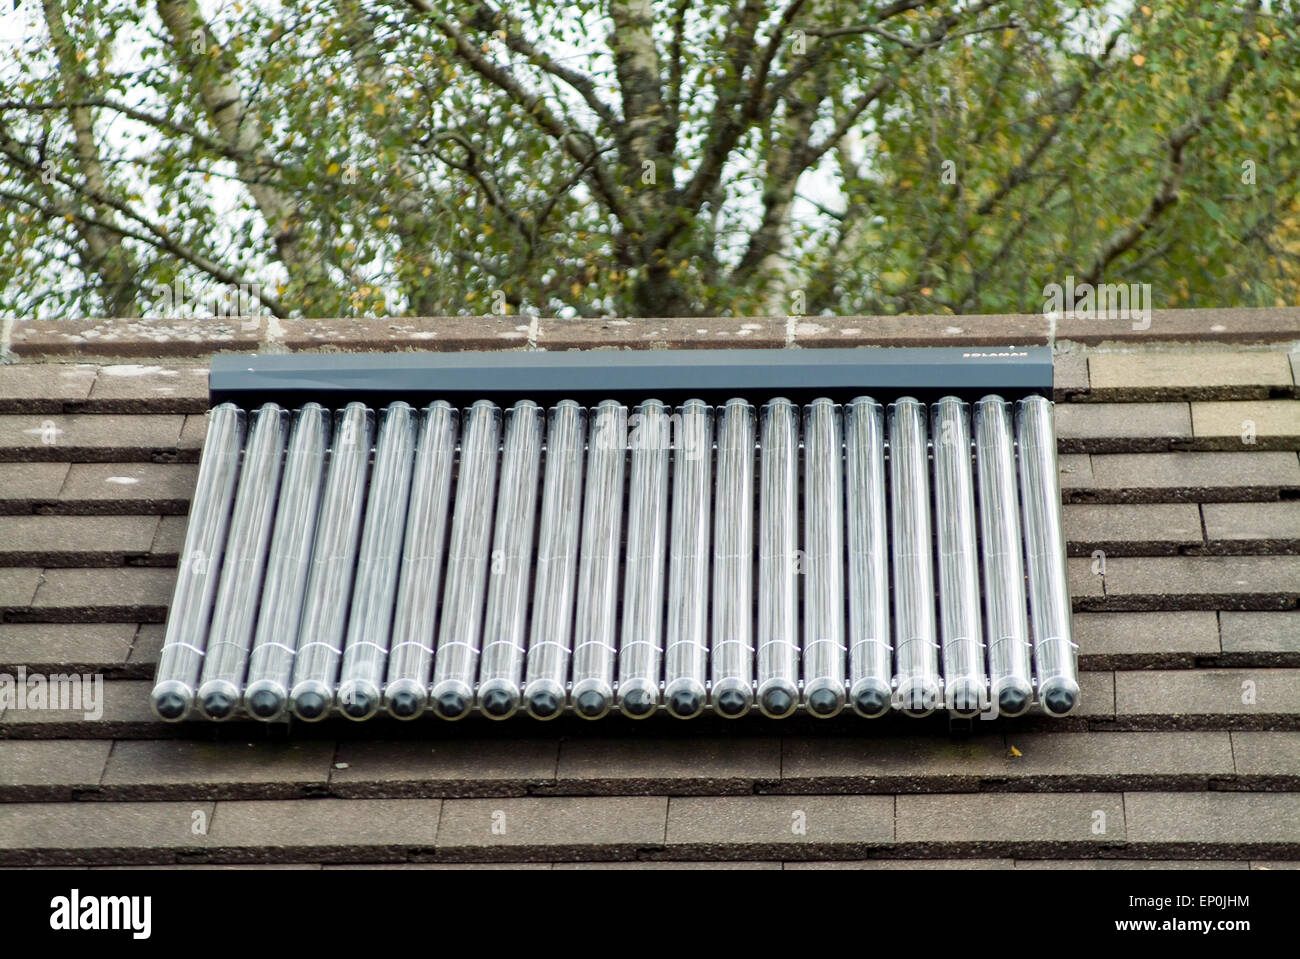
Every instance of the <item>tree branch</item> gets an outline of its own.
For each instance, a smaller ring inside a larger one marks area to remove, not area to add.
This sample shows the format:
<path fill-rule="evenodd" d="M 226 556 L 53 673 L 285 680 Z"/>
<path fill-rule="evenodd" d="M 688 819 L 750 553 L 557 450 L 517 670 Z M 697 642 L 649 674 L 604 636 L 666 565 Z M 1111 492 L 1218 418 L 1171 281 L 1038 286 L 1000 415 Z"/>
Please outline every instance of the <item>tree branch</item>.
<path fill-rule="evenodd" d="M 1142 213 L 1128 225 L 1114 232 L 1102 243 L 1082 281 L 1093 284 L 1098 282 L 1111 262 L 1134 247 L 1166 210 L 1178 201 L 1184 161 L 1184 150 L 1210 121 L 1216 108 L 1225 102 L 1245 71 L 1244 62 L 1252 47 L 1249 38 L 1254 35 L 1253 25 L 1261 0 L 1249 0 L 1243 13 L 1243 23 L 1235 53 L 1224 76 L 1206 98 L 1205 109 L 1176 129 L 1165 141 L 1166 171 Z"/>

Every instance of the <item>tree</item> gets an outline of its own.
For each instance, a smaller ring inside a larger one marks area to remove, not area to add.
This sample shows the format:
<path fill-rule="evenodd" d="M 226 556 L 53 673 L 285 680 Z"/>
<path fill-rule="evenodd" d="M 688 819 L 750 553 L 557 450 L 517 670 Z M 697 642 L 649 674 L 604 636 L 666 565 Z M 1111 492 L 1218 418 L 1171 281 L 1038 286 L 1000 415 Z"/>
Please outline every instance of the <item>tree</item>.
<path fill-rule="evenodd" d="M 244 4 L 226 0 L 20 0 L 31 25 L 0 75 L 0 315 L 153 314 L 170 310 L 220 311 L 219 294 L 243 286 L 260 309 L 278 316 L 477 314 L 491 310 L 586 315 L 1036 311 L 1045 284 L 1064 280 L 1151 283 L 1157 305 L 1267 305 L 1297 301 L 1300 211 L 1297 201 L 1300 27 L 1293 3 L 1149 5 L 1105 2 L 761 0 L 533 0 L 507 5 L 497 0 L 266 0 Z M 161 297 L 180 282 L 200 303 Z"/>

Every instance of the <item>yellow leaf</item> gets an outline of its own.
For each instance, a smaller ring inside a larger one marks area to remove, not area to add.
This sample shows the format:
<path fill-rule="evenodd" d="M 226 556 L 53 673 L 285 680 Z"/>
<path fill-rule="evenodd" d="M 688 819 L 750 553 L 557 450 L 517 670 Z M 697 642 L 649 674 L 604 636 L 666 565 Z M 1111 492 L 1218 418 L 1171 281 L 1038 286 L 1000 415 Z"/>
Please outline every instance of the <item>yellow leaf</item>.
<path fill-rule="evenodd" d="M 373 112 L 377 115 L 381 116 L 385 115 L 385 105 L 381 102 L 375 102 L 373 106 Z"/>
<path fill-rule="evenodd" d="M 575 282 L 571 285 L 570 290 L 571 294 L 575 299 L 581 295 L 581 285 Z"/>
<path fill-rule="evenodd" d="M 387 229 L 391 222 L 391 219 L 388 215 L 380 218 L 375 221 L 375 226 L 380 229 Z"/>
<path fill-rule="evenodd" d="M 330 163 L 327 169 L 327 175 L 333 175 L 337 174 L 340 170 L 339 164 L 335 163 Z"/>
<path fill-rule="evenodd" d="M 1010 753 L 1012 757 L 1020 757 L 1023 755 L 1014 745 L 1010 747 Z"/>
<path fill-rule="evenodd" d="M 482 231 L 483 235 L 487 236 L 491 236 L 494 232 L 494 228 L 489 224 L 483 224 Z"/>
<path fill-rule="evenodd" d="M 1151 17 L 1152 11 L 1149 6 L 1144 5 L 1140 7 L 1142 14 L 1147 17 Z"/>
<path fill-rule="evenodd" d="M 1131 59 L 1134 64 L 1139 67 L 1142 67 L 1146 61 L 1146 59 L 1143 55 L 1139 54 L 1135 54 Z"/>

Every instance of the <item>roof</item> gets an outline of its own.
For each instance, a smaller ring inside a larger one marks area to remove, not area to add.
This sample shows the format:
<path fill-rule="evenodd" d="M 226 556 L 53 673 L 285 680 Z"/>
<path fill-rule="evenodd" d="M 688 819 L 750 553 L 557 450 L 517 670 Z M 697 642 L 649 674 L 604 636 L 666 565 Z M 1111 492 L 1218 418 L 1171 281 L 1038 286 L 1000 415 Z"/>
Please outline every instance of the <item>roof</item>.
<path fill-rule="evenodd" d="M 1215 865 L 1281 867 L 1300 856 L 1300 310 L 1155 312 L 1149 331 L 1118 322 L 1019 317 L 530 321 L 507 317 L 417 320 L 178 324 L 161 340 L 157 325 L 123 321 L 15 324 L 2 345 L 15 362 L 0 367 L 0 674 L 93 672 L 104 676 L 103 713 L 9 708 L 0 713 L 0 864 L 413 864 L 524 863 L 543 868 L 605 861 L 731 864 L 794 869 L 813 863 L 979 867 Z M 465 723 L 265 725 L 160 724 L 147 705 L 205 426 L 207 361 L 213 350 L 890 345 L 1051 343 L 1055 347 L 1061 471 L 1084 702 L 1068 719 L 974 722 L 966 735 L 951 735 L 946 718 L 742 723 Z"/>

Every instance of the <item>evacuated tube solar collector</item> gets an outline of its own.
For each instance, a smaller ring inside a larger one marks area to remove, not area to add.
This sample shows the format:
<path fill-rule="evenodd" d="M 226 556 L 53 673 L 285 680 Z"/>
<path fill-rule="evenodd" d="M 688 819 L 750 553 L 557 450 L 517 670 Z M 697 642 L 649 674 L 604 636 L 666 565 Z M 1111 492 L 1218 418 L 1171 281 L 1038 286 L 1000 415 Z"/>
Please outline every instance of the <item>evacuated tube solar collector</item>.
<path fill-rule="evenodd" d="M 281 718 L 286 708 L 314 536 L 325 473 L 325 458 L 330 435 L 329 415 L 319 403 L 307 403 L 295 416 L 282 476 L 272 541 L 260 601 L 260 609 L 243 697 L 245 707 L 257 720 L 270 721 Z"/>
<path fill-rule="evenodd" d="M 630 718 L 643 719 L 654 713 L 660 701 L 659 680 L 662 662 L 662 637 L 667 539 L 667 507 L 669 460 L 671 448 L 671 418 L 663 402 L 651 399 L 637 406 L 630 432 L 630 462 L 622 626 L 619 649 L 619 707 Z"/>
<path fill-rule="evenodd" d="M 1048 715 L 1067 714 L 1078 702 L 1051 403 L 1050 352 L 1036 348 L 973 351 L 934 349 L 217 357 L 210 376 L 213 404 L 152 702 L 158 716 L 320 720 L 333 712 L 362 721 L 382 708 L 395 718 L 484 716 L 600 719 L 615 707 L 627 717 L 741 717 L 754 706 L 765 716 L 907 713 L 971 715 L 990 701 L 1005 715 L 1019 715 L 1037 700 Z"/>
<path fill-rule="evenodd" d="M 435 401 L 424 410 L 414 462 L 384 693 L 384 704 L 389 714 L 397 719 L 412 720 L 424 712 L 428 702 L 428 682 L 434 655 L 436 618 L 443 566 L 443 554 L 455 461 L 458 414 L 447 401 Z"/>

